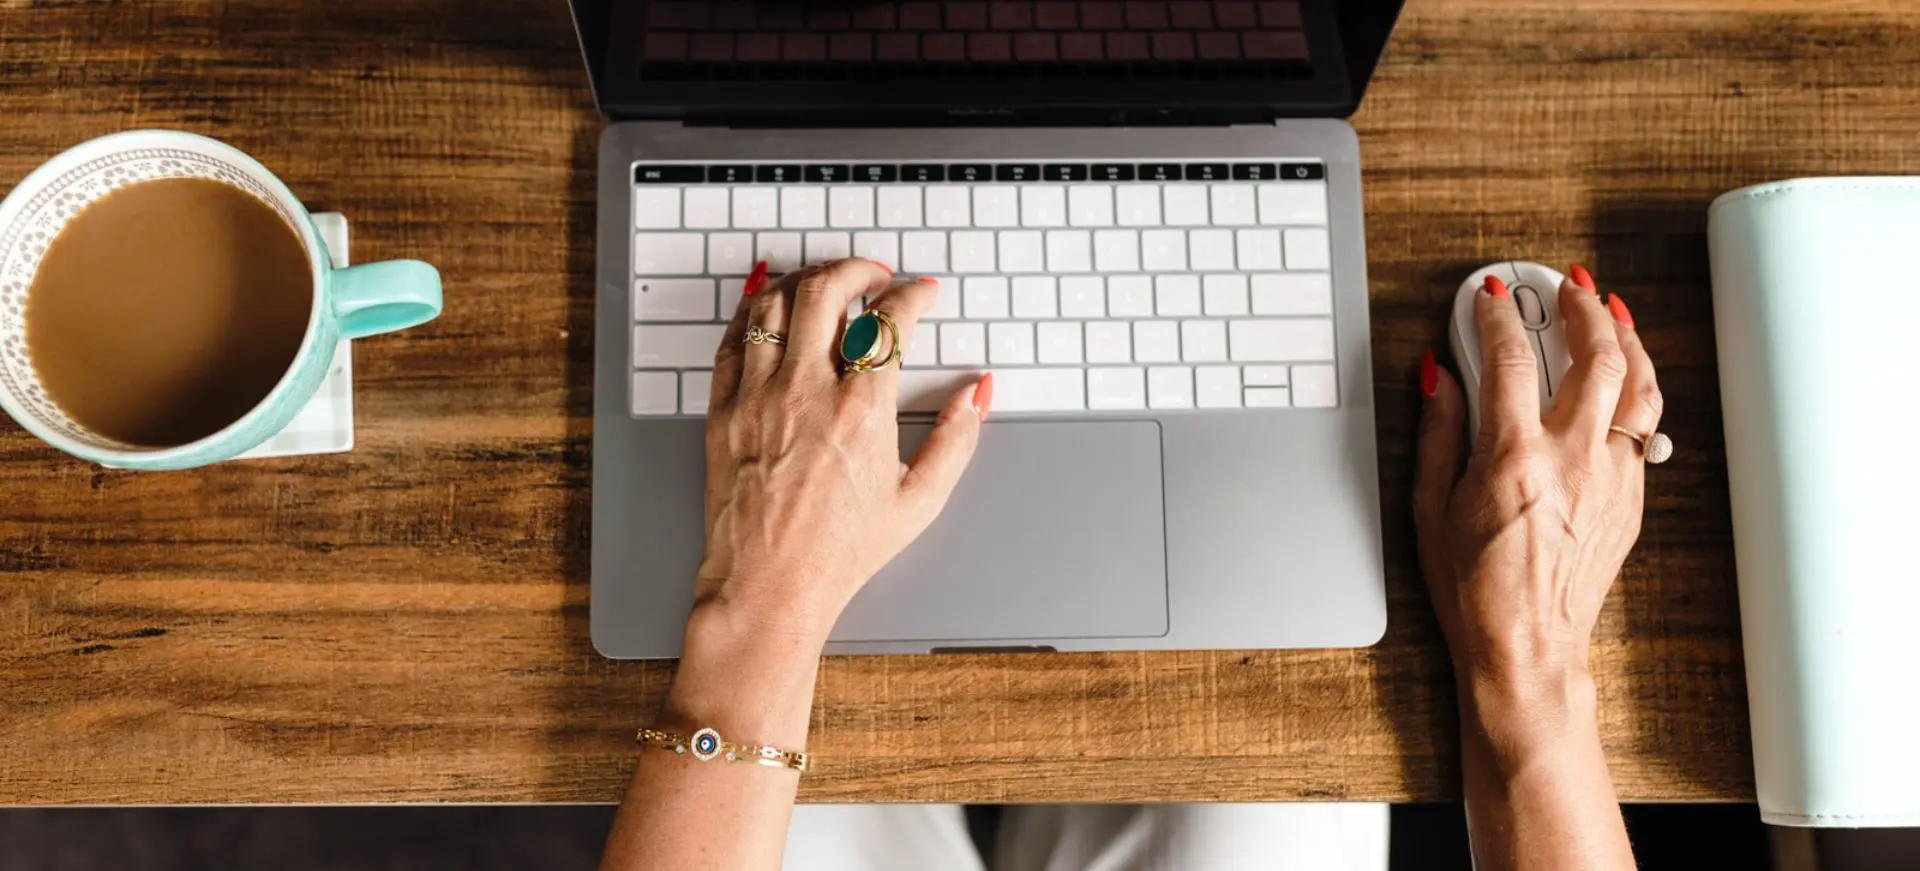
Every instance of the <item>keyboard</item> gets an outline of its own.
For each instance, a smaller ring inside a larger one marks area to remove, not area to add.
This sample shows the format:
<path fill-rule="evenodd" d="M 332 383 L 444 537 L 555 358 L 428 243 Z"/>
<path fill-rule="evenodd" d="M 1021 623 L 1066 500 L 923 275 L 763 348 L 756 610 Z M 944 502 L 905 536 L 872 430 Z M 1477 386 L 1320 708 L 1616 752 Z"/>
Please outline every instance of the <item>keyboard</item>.
<path fill-rule="evenodd" d="M 903 351 L 899 408 L 908 412 L 936 412 L 953 391 L 988 370 L 995 372 L 995 413 L 1245 412 L 1336 407 L 1338 396 L 1325 165 L 1318 162 L 1187 162 L 765 164 L 641 163 L 634 165 L 631 414 L 637 417 L 704 416 L 715 351 L 755 261 L 765 259 L 772 274 L 851 255 L 874 259 L 909 275 L 938 278 L 942 292 Z"/>

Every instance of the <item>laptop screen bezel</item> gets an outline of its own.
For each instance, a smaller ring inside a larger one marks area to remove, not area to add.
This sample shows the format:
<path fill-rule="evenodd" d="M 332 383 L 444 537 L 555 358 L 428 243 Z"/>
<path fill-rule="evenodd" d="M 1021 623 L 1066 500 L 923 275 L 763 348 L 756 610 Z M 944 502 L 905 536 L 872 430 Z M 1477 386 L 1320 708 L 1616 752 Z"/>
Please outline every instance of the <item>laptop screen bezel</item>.
<path fill-rule="evenodd" d="M 855 126 L 1089 124 L 1192 124 L 1261 123 L 1284 117 L 1346 117 L 1356 110 L 1404 0 L 1301 0 L 1312 67 L 1302 78 L 1131 82 L 1013 79 L 1020 87 L 1010 89 L 1005 79 L 947 80 L 933 93 L 923 85 L 864 81 L 818 82 L 641 82 L 626 45 L 612 46 L 615 4 L 632 0 L 569 0 L 596 102 L 603 114 L 614 120 L 677 120 L 695 124 Z"/>

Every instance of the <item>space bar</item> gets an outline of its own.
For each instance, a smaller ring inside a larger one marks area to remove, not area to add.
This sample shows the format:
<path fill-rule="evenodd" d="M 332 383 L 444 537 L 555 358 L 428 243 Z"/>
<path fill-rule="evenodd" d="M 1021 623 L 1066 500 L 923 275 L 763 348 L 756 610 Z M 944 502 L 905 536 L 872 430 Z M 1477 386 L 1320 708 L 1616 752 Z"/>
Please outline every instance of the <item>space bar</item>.
<path fill-rule="evenodd" d="M 992 408 L 996 412 L 1070 411 L 1085 409 L 1085 378 L 1083 370 L 1077 368 L 1045 369 L 994 369 L 994 389 Z M 900 410 L 908 412 L 938 412 L 955 391 L 981 376 L 979 369 L 947 370 L 925 369 L 905 369 L 900 374 Z"/>

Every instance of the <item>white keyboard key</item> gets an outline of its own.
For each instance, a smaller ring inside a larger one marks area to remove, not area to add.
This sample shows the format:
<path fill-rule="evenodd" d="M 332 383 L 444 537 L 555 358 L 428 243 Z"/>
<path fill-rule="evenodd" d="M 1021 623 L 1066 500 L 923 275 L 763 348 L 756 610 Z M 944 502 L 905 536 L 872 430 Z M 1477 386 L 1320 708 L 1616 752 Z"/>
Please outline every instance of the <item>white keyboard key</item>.
<path fill-rule="evenodd" d="M 921 322 L 912 336 L 903 336 L 903 346 L 902 366 L 907 367 L 930 368 L 938 365 L 938 327 L 933 324 Z"/>
<path fill-rule="evenodd" d="M 923 319 L 934 319 L 949 320 L 962 318 L 961 306 L 963 294 L 963 284 L 960 279 L 952 277 L 932 277 L 936 283 L 938 290 L 933 306 L 923 315 Z"/>
<path fill-rule="evenodd" d="M 936 185 L 925 187 L 926 227 L 957 228 L 972 226 L 969 188 L 958 185 Z"/>
<path fill-rule="evenodd" d="M 901 233 L 901 254 L 898 268 L 907 272 L 922 275 L 947 271 L 947 234 L 943 232 L 920 231 Z"/>
<path fill-rule="evenodd" d="M 1204 280 L 1205 311 L 1210 317 L 1248 315 L 1248 278 L 1243 275 L 1207 275 Z"/>
<path fill-rule="evenodd" d="M 1332 315 L 1332 288 L 1328 273 L 1290 273 L 1274 275 L 1256 275 L 1252 277 L 1252 310 L 1255 315 L 1295 316 L 1300 315 Z"/>
<path fill-rule="evenodd" d="M 981 373 L 975 370 L 931 369 L 906 369 L 899 373 L 899 389 L 898 410 L 906 412 L 936 412 L 942 409 L 958 390 L 978 380 Z"/>
<path fill-rule="evenodd" d="M 1250 387 L 1245 390 L 1245 405 L 1250 408 L 1282 408 L 1291 406 L 1288 388 L 1282 387 L 1264 388 Z"/>
<path fill-rule="evenodd" d="M 1098 276 L 1069 276 L 1060 279 L 1060 313 L 1063 318 L 1102 318 L 1106 315 L 1105 280 Z"/>
<path fill-rule="evenodd" d="M 757 259 L 768 261 L 768 272 L 770 276 L 779 276 L 803 266 L 802 247 L 802 235 L 798 233 L 759 233 L 756 238 L 758 248 Z"/>
<path fill-rule="evenodd" d="M 1012 279 L 1012 317 L 1024 319 L 1049 319 L 1057 316 L 1055 278 L 1042 276 L 1025 276 Z"/>
<path fill-rule="evenodd" d="M 1138 232 L 1130 230 L 1100 230 L 1094 232 L 1095 269 L 1105 273 L 1134 272 L 1139 270 L 1139 255 Z"/>
<path fill-rule="evenodd" d="M 1020 219 L 1018 189 L 1010 185 L 995 185 L 990 184 L 973 187 L 973 226 L 984 227 L 1019 227 Z"/>
<path fill-rule="evenodd" d="M 703 186 L 686 188 L 684 200 L 684 222 L 686 227 L 692 229 L 723 229 L 729 227 L 729 211 L 730 193 L 728 188 L 715 186 Z"/>
<path fill-rule="evenodd" d="M 1267 225 L 1314 225 L 1327 223 L 1326 186 L 1324 182 L 1286 182 L 1259 185 L 1258 194 L 1260 222 Z"/>
<path fill-rule="evenodd" d="M 1033 325 L 1022 322 L 1000 322 L 989 324 L 989 360 L 994 366 L 1011 365 L 1028 365 L 1035 362 L 1035 341 Z"/>
<path fill-rule="evenodd" d="M 1195 369 L 1196 393 L 1196 405 L 1202 409 L 1236 408 L 1241 406 L 1241 388 L 1238 368 L 1229 366 L 1202 366 Z"/>
<path fill-rule="evenodd" d="M 1104 227 L 1114 225 L 1114 206 L 1112 188 L 1104 185 L 1074 185 L 1069 190 L 1069 220 L 1071 225 L 1077 227 Z"/>
<path fill-rule="evenodd" d="M 904 185 L 887 185 L 878 188 L 878 222 L 880 227 L 897 228 L 913 228 L 922 226 L 922 195 L 920 187 Z"/>
<path fill-rule="evenodd" d="M 1160 317 L 1192 317 L 1201 315 L 1201 286 L 1199 277 L 1192 275 L 1162 275 L 1155 278 L 1157 304 L 1156 311 Z"/>
<path fill-rule="evenodd" d="M 1165 224 L 1172 226 L 1204 226 L 1210 224 L 1207 186 L 1199 184 L 1170 184 L 1165 186 L 1164 194 Z"/>
<path fill-rule="evenodd" d="M 1257 223 L 1255 190 L 1252 185 L 1219 184 L 1211 186 L 1212 221 L 1213 225 L 1234 226 L 1251 225 Z"/>
<path fill-rule="evenodd" d="M 1327 320 L 1241 320 L 1229 322 L 1229 348 L 1232 360 L 1243 362 L 1279 362 L 1332 360 L 1334 347 L 1332 323 Z"/>
<path fill-rule="evenodd" d="M 963 321 L 939 324 L 940 340 L 940 362 L 947 366 L 985 366 L 987 354 L 986 349 L 985 323 Z"/>
<path fill-rule="evenodd" d="M 853 256 L 875 261 L 893 267 L 900 265 L 899 236 L 891 232 L 859 232 L 853 234 Z"/>
<path fill-rule="evenodd" d="M 739 187 L 732 190 L 733 227 L 741 229 L 765 229 L 779 227 L 778 190 L 771 187 Z"/>
<path fill-rule="evenodd" d="M 631 413 L 637 416 L 673 415 L 678 413 L 678 375 L 673 372 L 634 372 L 631 381 Z"/>
<path fill-rule="evenodd" d="M 1078 364 L 1082 362 L 1082 339 L 1083 325 L 1078 322 L 1049 321 L 1037 324 L 1037 360 L 1043 365 Z"/>
<path fill-rule="evenodd" d="M 1087 370 L 1087 388 L 1088 408 L 1095 410 L 1122 410 L 1143 408 L 1146 400 L 1144 370 L 1140 368 L 1095 368 Z"/>
<path fill-rule="evenodd" d="M 1136 184 L 1118 185 L 1116 192 L 1116 203 L 1119 226 L 1137 227 L 1161 225 L 1160 186 L 1152 184 Z"/>
<path fill-rule="evenodd" d="M 1132 361 L 1131 342 L 1131 324 L 1124 321 L 1097 321 L 1087 323 L 1085 329 L 1085 353 L 1088 363 L 1124 363 Z"/>
<path fill-rule="evenodd" d="M 1148 371 L 1148 391 L 1149 407 L 1156 409 L 1167 409 L 1190 408 L 1194 406 L 1194 382 L 1192 370 L 1185 367 L 1150 367 Z"/>
<path fill-rule="evenodd" d="M 1039 231 L 1004 231 L 999 234 L 999 270 L 1006 272 L 1041 272 L 1047 269 L 1044 259 L 1043 234 Z"/>
<path fill-rule="evenodd" d="M 1246 271 L 1259 270 L 1277 270 L 1282 268 L 1281 240 L 1279 231 L 1268 229 L 1244 229 L 1235 232 L 1239 268 Z"/>
<path fill-rule="evenodd" d="M 1289 386 L 1288 366 L 1248 366 L 1243 369 L 1242 376 L 1243 383 L 1249 387 L 1278 387 Z"/>
<path fill-rule="evenodd" d="M 1308 365 L 1293 367 L 1291 388 L 1293 393 L 1292 399 L 1295 406 L 1305 408 L 1325 408 L 1334 407 L 1338 404 L 1337 385 L 1334 367 L 1330 365 Z"/>
<path fill-rule="evenodd" d="M 1010 312 L 1008 279 L 1001 277 L 987 278 L 965 278 L 963 286 L 963 316 L 970 320 L 994 320 L 1008 318 Z"/>
<path fill-rule="evenodd" d="M 812 229 L 826 226 L 826 188 L 817 186 L 792 186 L 781 188 L 781 225 L 783 229 Z"/>
<path fill-rule="evenodd" d="M 1183 360 L 1190 362 L 1223 362 L 1228 359 L 1225 321 L 1186 321 L 1181 324 Z"/>
<path fill-rule="evenodd" d="M 1085 377 L 1080 369 L 1011 369 L 995 371 L 992 413 L 997 414 L 1005 412 L 1071 411 L 1085 410 Z"/>
<path fill-rule="evenodd" d="M 866 228 L 875 226 L 874 188 L 865 186 L 839 185 L 829 188 L 829 224 L 836 228 Z"/>
<path fill-rule="evenodd" d="M 708 410 L 711 397 L 713 374 L 711 370 L 682 372 L 680 378 L 680 410 L 682 414 L 693 415 L 705 415 Z"/>
<path fill-rule="evenodd" d="M 1189 243 L 1192 268 L 1197 271 L 1226 271 L 1234 269 L 1234 232 L 1222 229 L 1192 230 Z"/>
<path fill-rule="evenodd" d="M 1083 230 L 1054 230 L 1046 232 L 1047 270 L 1056 273 L 1085 272 L 1092 270 L 1091 233 Z"/>
<path fill-rule="evenodd" d="M 851 235 L 843 232 L 814 232 L 805 234 L 805 261 L 809 264 L 820 264 L 852 256 Z"/>
<path fill-rule="evenodd" d="M 1134 359 L 1139 362 L 1156 363 L 1179 362 L 1180 356 L 1178 323 L 1172 321 L 1138 321 L 1133 324 Z"/>
<path fill-rule="evenodd" d="M 1117 318 L 1140 317 L 1152 317 L 1154 310 L 1154 299 L 1152 278 L 1142 275 L 1120 275 L 1109 278 L 1107 310 L 1110 316 Z"/>
<path fill-rule="evenodd" d="M 682 279 L 640 278 L 635 281 L 632 303 L 632 310 L 635 321 L 688 321 L 709 322 L 715 319 L 715 285 L 713 279 Z"/>
<path fill-rule="evenodd" d="M 702 324 L 662 325 L 642 324 L 634 328 L 632 347 L 634 368 L 663 368 L 670 369 L 707 368 L 712 366 L 719 343 L 726 329 L 726 324 Z"/>
<path fill-rule="evenodd" d="M 1291 271 L 1323 271 L 1330 268 L 1330 241 L 1328 231 L 1324 229 L 1289 229 L 1284 232 L 1284 241 L 1286 268 Z"/>
<path fill-rule="evenodd" d="M 719 281 L 719 317 L 723 320 L 730 320 L 743 298 L 744 278 L 724 278 Z"/>
<path fill-rule="evenodd" d="M 1066 189 L 1058 185 L 1034 185 L 1023 187 L 1020 194 L 1021 224 L 1027 227 L 1057 227 L 1066 225 Z"/>
<path fill-rule="evenodd" d="M 949 235 L 951 269 L 956 272 L 967 273 L 986 273 L 995 271 L 995 234 L 990 231 L 957 231 Z"/>
<path fill-rule="evenodd" d="M 634 188 L 633 224 L 636 229 L 678 229 L 681 225 L 681 192 L 679 188 L 656 185 L 641 185 Z"/>
<path fill-rule="evenodd" d="M 715 233 L 707 236 L 707 274 L 719 276 L 745 275 L 751 272 L 755 259 L 753 233 Z"/>
<path fill-rule="evenodd" d="M 1187 245 L 1186 232 L 1181 230 L 1158 229 L 1142 231 L 1141 236 L 1141 264 L 1144 271 L 1155 272 L 1181 271 L 1187 268 Z"/>
<path fill-rule="evenodd" d="M 635 235 L 634 250 L 634 271 L 636 275 L 699 275 L 705 272 L 706 248 L 704 234 L 692 233 L 641 233 Z"/>

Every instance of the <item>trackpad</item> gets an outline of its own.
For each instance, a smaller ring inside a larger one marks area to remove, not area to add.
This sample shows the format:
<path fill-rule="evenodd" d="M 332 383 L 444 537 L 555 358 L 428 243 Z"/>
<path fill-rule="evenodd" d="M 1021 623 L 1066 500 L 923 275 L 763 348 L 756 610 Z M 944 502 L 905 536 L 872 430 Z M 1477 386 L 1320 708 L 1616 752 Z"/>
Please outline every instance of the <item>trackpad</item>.
<path fill-rule="evenodd" d="M 968 641 L 1164 635 L 1168 629 L 1161 432 L 1154 422 L 1017 423 L 988 424 L 976 455 L 943 513 L 914 545 L 884 568 L 848 606 L 831 636 L 834 641 L 926 640 Z M 910 458 L 930 431 L 927 425 L 901 426 L 902 456 Z"/>

